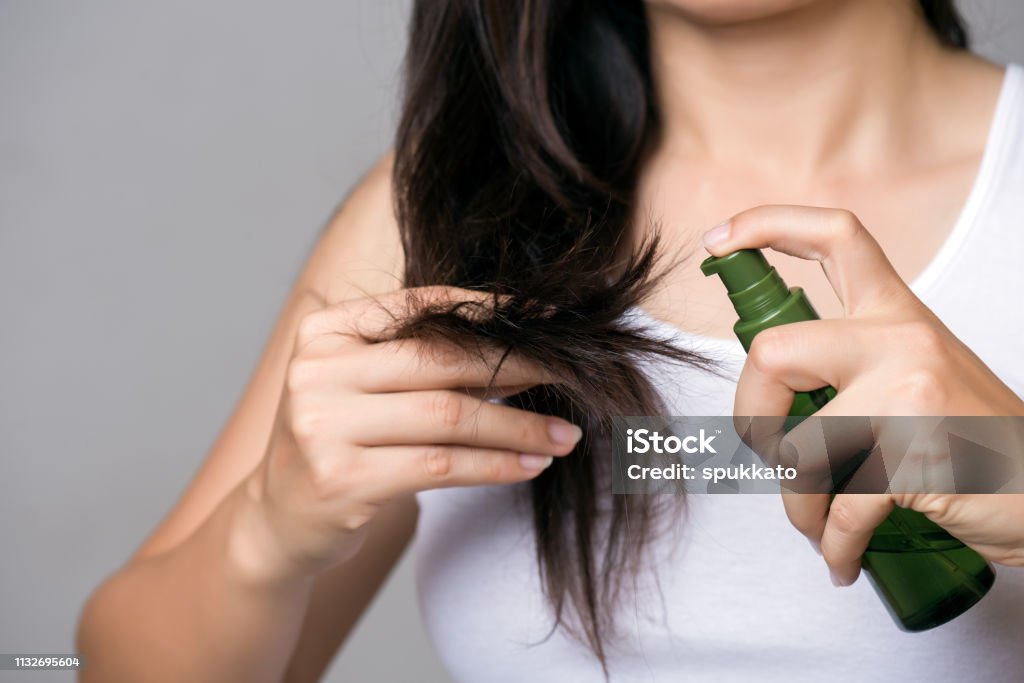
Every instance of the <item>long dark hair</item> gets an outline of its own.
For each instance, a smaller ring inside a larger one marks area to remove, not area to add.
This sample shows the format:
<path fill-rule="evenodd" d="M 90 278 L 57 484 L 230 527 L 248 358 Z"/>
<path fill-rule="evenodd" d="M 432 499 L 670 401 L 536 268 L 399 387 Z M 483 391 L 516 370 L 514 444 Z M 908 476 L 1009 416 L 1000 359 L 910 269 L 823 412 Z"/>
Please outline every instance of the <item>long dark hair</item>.
<path fill-rule="evenodd" d="M 609 424 L 611 416 L 660 414 L 664 407 L 638 362 L 654 356 L 707 367 L 706 361 L 627 321 L 627 313 L 650 293 L 660 277 L 656 231 L 635 250 L 626 248 L 638 173 L 659 128 L 651 77 L 647 23 L 642 0 L 418 0 L 414 4 L 406 63 L 403 113 L 397 135 L 393 182 L 404 248 L 406 286 L 449 285 L 494 293 L 495 297 L 466 316 L 468 304 L 424 306 L 395 330 L 397 336 L 441 337 L 466 346 L 494 346 L 529 358 L 554 371 L 561 381 L 512 396 L 511 403 L 569 419 L 585 430 L 573 455 L 559 459 L 530 484 L 538 562 L 547 597 L 554 609 L 553 628 L 563 626 L 590 646 L 604 667 L 611 609 L 623 577 L 637 571 L 644 545 L 655 530 L 657 496 L 606 496 Z M 963 49 L 968 44 L 963 23 L 950 0 L 919 0 L 923 16 L 943 45 Z"/>

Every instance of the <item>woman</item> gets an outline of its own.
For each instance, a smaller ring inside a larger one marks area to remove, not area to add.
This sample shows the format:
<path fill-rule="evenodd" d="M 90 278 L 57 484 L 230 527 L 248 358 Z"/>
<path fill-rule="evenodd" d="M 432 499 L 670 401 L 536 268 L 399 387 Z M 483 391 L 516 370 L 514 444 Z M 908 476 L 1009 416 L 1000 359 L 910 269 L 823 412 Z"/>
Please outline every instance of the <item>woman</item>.
<path fill-rule="evenodd" d="M 237 411 L 180 501 L 130 562 L 95 591 L 84 612 L 78 635 L 88 681 L 316 681 L 417 528 L 418 580 L 425 620 L 440 654 L 457 679 L 469 681 L 575 680 L 1017 680 L 1024 670 L 1017 634 L 1024 621 L 1024 504 L 1019 496 L 838 496 L 832 506 L 817 496 L 704 496 L 656 509 L 654 497 L 610 495 L 601 456 L 610 415 L 647 413 L 783 415 L 794 392 L 831 384 L 840 392 L 829 408 L 837 414 L 1023 415 L 1024 370 L 1016 350 L 1024 320 L 1014 297 L 1024 283 L 1014 262 L 1024 245 L 1024 76 L 967 53 L 964 30 L 951 4 L 941 0 L 669 0 L 634 2 L 422 0 L 414 8 L 404 109 L 394 156 L 384 159 L 350 196 L 307 263 Z M 869 533 L 895 503 L 920 510 L 1002 567 L 992 596 L 946 626 L 916 636 L 897 632 L 858 570 Z M 729 334 L 733 316 L 719 288 L 695 268 L 703 246 L 716 256 L 744 247 L 767 247 L 787 282 L 802 284 L 827 319 L 760 336 L 747 361 Z"/>

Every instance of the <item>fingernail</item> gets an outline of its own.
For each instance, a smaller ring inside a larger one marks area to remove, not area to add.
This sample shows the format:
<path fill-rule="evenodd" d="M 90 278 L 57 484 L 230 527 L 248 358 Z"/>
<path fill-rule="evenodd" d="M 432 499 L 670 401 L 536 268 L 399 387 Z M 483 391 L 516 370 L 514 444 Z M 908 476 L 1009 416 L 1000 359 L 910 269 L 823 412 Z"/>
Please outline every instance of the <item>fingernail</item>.
<path fill-rule="evenodd" d="M 549 436 L 555 443 L 562 444 L 574 444 L 579 441 L 582 436 L 582 430 L 578 426 L 558 420 L 559 421 L 551 421 L 548 428 Z"/>
<path fill-rule="evenodd" d="M 551 465 L 554 457 L 550 456 L 531 454 L 519 454 L 519 460 L 520 464 L 524 469 L 531 470 L 542 470 Z"/>
<path fill-rule="evenodd" d="M 705 247 L 713 246 L 725 241 L 730 236 L 730 223 L 727 221 L 716 226 L 704 233 L 703 238 L 703 243 Z"/>
<path fill-rule="evenodd" d="M 833 586 L 838 587 L 844 587 L 850 585 L 842 579 L 839 574 L 830 568 L 830 578 Z"/>

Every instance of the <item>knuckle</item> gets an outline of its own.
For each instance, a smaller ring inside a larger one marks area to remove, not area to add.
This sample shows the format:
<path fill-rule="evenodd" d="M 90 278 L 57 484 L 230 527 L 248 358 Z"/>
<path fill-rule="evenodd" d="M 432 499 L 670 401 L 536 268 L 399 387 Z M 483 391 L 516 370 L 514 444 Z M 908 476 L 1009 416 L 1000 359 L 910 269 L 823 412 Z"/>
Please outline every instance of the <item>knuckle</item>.
<path fill-rule="evenodd" d="M 286 387 L 289 393 L 293 395 L 305 392 L 316 386 L 321 372 L 320 363 L 313 359 L 301 358 L 296 358 L 289 364 L 286 376 Z"/>
<path fill-rule="evenodd" d="M 310 481 L 312 489 L 316 497 L 321 500 L 327 500 L 336 497 L 350 486 L 356 474 L 349 458 L 321 458 L 309 461 Z"/>
<path fill-rule="evenodd" d="M 353 320 L 354 311 L 353 307 L 358 300 L 350 299 L 323 306 L 304 315 L 300 320 L 296 329 L 297 341 L 302 345 L 318 337 L 328 334 L 335 334 L 349 337 L 356 336 Z"/>
<path fill-rule="evenodd" d="M 852 211 L 844 209 L 836 209 L 831 214 L 827 223 L 828 231 L 832 239 L 836 241 L 844 241 L 856 236 L 864 229 L 862 223 L 859 219 Z"/>
<path fill-rule="evenodd" d="M 954 518 L 953 508 L 954 498 L 950 495 L 932 494 L 927 496 L 926 500 L 923 504 L 923 511 L 928 513 L 933 519 L 950 520 Z"/>
<path fill-rule="evenodd" d="M 309 410 L 293 410 L 290 420 L 290 430 L 294 439 L 299 446 L 305 449 L 311 447 L 317 440 L 323 432 L 323 419 L 317 412 Z"/>
<path fill-rule="evenodd" d="M 828 518 L 825 525 L 833 531 L 833 539 L 846 539 L 857 535 L 862 529 L 862 525 L 853 506 L 841 498 L 836 498 L 828 509 Z M 826 559 L 834 559 L 838 550 L 842 552 L 844 542 L 840 542 L 839 549 L 835 543 L 824 544 L 821 549 Z"/>
<path fill-rule="evenodd" d="M 928 412 L 942 409 L 946 402 L 947 392 L 940 374 L 931 369 L 923 368 L 909 373 L 903 377 L 898 392 L 902 403 L 915 413 Z"/>
<path fill-rule="evenodd" d="M 914 509 L 926 514 L 933 519 L 942 520 L 945 522 L 951 521 L 955 518 L 954 511 L 954 496 L 943 494 L 920 494 L 915 496 L 910 496 L 907 505 Z"/>
<path fill-rule="evenodd" d="M 427 475 L 432 479 L 438 481 L 443 481 L 449 478 L 452 472 L 454 463 L 454 455 L 450 447 L 443 445 L 435 444 L 427 447 L 424 454 L 423 462 Z"/>
<path fill-rule="evenodd" d="M 300 340 L 307 340 L 316 336 L 322 332 L 325 326 L 325 309 L 321 308 L 306 314 L 301 318 L 297 328 L 297 335 Z"/>
<path fill-rule="evenodd" d="M 453 392 L 442 391 L 433 394 L 429 400 L 428 412 L 433 422 L 448 430 L 452 429 L 459 425 L 462 419 L 463 404 L 459 396 Z"/>
<path fill-rule="evenodd" d="M 748 361 L 757 372 L 764 375 L 774 375 L 780 371 L 784 364 L 788 339 L 787 333 L 779 327 L 773 327 L 764 330 L 757 334 L 752 343 L 748 355 Z"/>
<path fill-rule="evenodd" d="M 935 326 L 924 321 L 917 320 L 902 324 L 901 337 L 906 345 L 918 356 L 929 359 L 942 354 L 945 350 L 943 335 Z"/>
<path fill-rule="evenodd" d="M 854 511 L 849 504 L 840 499 L 836 499 L 830 508 L 828 518 L 828 523 L 836 533 L 842 536 L 848 536 L 856 533 L 860 528 Z"/>

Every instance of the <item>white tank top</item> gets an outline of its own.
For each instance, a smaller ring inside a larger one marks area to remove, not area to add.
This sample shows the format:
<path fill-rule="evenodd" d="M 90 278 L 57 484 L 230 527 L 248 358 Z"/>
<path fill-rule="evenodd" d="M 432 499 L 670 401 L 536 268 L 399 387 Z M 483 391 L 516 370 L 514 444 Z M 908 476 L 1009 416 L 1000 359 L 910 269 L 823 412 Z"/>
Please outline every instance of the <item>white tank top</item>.
<path fill-rule="evenodd" d="M 636 590 L 616 614 L 619 634 L 611 644 L 610 671 L 612 682 L 693 681 L 830 681 L 1018 682 L 1024 680 L 1024 568 L 997 567 L 997 583 L 980 604 L 944 626 L 917 635 L 899 632 L 864 576 L 848 589 L 832 587 L 824 562 L 788 521 L 778 495 L 693 495 L 687 499 L 687 511 L 670 535 L 658 537 L 651 547 L 653 569 L 633 579 Z M 590 651 L 558 630 L 549 637 L 552 615 L 541 590 L 525 485 L 434 490 L 418 495 L 421 512 L 415 543 L 417 585 L 423 618 L 435 648 L 455 680 L 465 682 L 604 681 L 601 669 Z M 920 298 L 1020 396 L 1024 390 L 1024 69 L 1008 67 L 979 173 L 955 227 L 932 261 L 911 286 Z M 738 342 L 689 335 L 647 316 L 649 322 L 687 347 L 721 359 L 733 380 L 677 365 L 650 373 L 676 415 L 730 415 L 736 378 L 745 358 Z"/>

